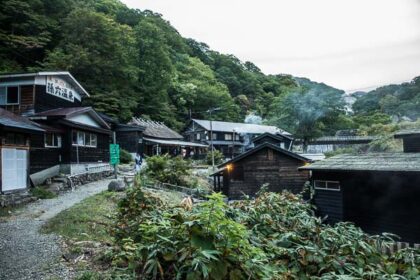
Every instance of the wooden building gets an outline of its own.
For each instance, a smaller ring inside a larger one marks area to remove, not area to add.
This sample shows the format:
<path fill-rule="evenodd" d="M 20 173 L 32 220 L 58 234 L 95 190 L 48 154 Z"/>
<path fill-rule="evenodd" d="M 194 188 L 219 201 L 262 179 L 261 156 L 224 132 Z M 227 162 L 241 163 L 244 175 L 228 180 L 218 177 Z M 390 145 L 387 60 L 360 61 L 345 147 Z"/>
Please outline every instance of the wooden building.
<path fill-rule="evenodd" d="M 253 197 L 263 185 L 268 184 L 269 191 L 278 192 L 284 190 L 288 190 L 294 193 L 302 192 L 305 182 L 309 180 L 309 172 L 298 172 L 298 167 L 309 163 L 311 160 L 269 142 L 265 142 L 230 160 L 218 166 L 220 169 L 212 175 L 214 179 L 214 187 L 215 191 L 220 191 L 231 199 L 239 199 L 245 194 Z"/>
<path fill-rule="evenodd" d="M 29 173 L 30 159 L 29 151 L 32 138 L 38 137 L 43 135 L 44 131 L 41 127 L 25 118 L 0 108 L 0 194 L 25 189 L 28 187 L 29 183 L 28 177 Z"/>
<path fill-rule="evenodd" d="M 262 134 L 267 133 L 280 136 L 291 140 L 291 134 L 274 126 L 244 123 L 240 123 L 192 119 L 184 133 L 185 137 L 190 141 L 210 145 L 212 142 L 214 148 L 222 152 L 226 158 L 232 158 L 253 147 L 252 139 Z"/>
<path fill-rule="evenodd" d="M 335 151 L 339 149 L 346 148 L 361 148 L 366 147 L 367 150 L 367 145 L 378 138 L 374 136 L 363 136 L 349 135 L 345 136 L 341 135 L 336 136 L 325 136 L 310 140 L 307 147 L 305 152 L 314 154 L 330 152 Z M 304 151 L 302 140 L 296 139 L 294 143 L 295 150 Z"/>
<path fill-rule="evenodd" d="M 413 129 L 409 130 L 406 130 L 398 132 L 395 134 L 395 138 L 404 140 L 403 141 L 403 148 L 404 152 L 411 153 L 411 152 L 420 153 L 420 129 Z"/>
<path fill-rule="evenodd" d="M 90 107 L 81 107 L 82 98 L 90 95 L 86 91 L 69 72 L 59 71 L 55 72 L 43 72 L 12 74 L 6 74 L 0 75 L 0 107 L 39 124 L 45 134 L 32 136 L 32 144 L 30 150 L 30 164 L 29 173 L 34 184 L 42 183 L 45 179 L 61 173 L 71 173 L 88 172 L 92 168 L 108 168 L 110 135 L 110 128 L 104 120 Z"/>
<path fill-rule="evenodd" d="M 288 150 L 292 150 L 293 143 L 293 139 L 290 135 L 282 134 L 273 134 L 266 132 L 252 139 L 252 143 L 256 146 L 260 145 L 264 143 L 270 143 L 272 144 Z"/>
<path fill-rule="evenodd" d="M 69 72 L 36 72 L 34 73 L 24 73 L 4 74 L 0 75 L 0 107 L 17 114 L 28 116 L 37 113 L 57 108 L 76 107 L 81 106 L 82 98 L 89 95 L 86 91 Z"/>
<path fill-rule="evenodd" d="M 163 154 L 169 154 L 174 156 L 181 155 L 183 150 L 185 151 L 185 156 L 190 157 L 188 156 L 198 157 L 206 152 L 208 145 L 192 142 L 184 141 L 184 137 L 164 124 L 163 123 L 139 118 L 133 118 L 129 125 L 132 126 L 137 126 L 143 129 L 142 133 L 136 141 L 138 143 L 142 143 L 142 147 L 138 149 L 143 151 L 144 155 L 149 156 Z"/>
<path fill-rule="evenodd" d="M 330 223 L 341 221 L 351 221 L 368 233 L 375 234 L 386 232 L 394 233 L 400 236 L 402 241 L 420 243 L 420 205 L 419 201 L 420 193 L 420 153 L 371 153 L 373 154 L 345 155 L 339 155 L 299 168 L 303 172 L 312 171 L 311 182 L 314 189 L 313 203 L 316 205 L 318 213 L 321 217 L 326 217 L 326 221 Z"/>

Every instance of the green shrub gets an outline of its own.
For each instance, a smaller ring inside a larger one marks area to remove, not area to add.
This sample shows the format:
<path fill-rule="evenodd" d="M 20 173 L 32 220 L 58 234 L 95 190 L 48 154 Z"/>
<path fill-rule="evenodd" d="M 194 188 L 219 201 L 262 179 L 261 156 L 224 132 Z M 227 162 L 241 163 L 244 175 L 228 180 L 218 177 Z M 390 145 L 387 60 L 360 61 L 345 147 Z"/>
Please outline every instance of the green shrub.
<path fill-rule="evenodd" d="M 206 161 L 208 165 L 212 165 L 212 154 L 214 154 L 214 163 L 217 165 L 223 163 L 224 157 L 223 153 L 218 150 L 214 150 L 213 152 L 208 152 L 206 157 Z"/>
<path fill-rule="evenodd" d="M 129 152 L 123 149 L 121 149 L 120 152 L 120 163 L 127 164 L 132 162 L 133 161 L 132 156 Z"/>
<path fill-rule="evenodd" d="M 150 157 L 146 159 L 147 165 L 143 172 L 145 174 L 151 179 L 156 180 L 163 183 L 186 186 L 187 184 L 185 177 L 191 175 L 191 162 L 180 157 L 171 157 L 167 155 L 159 155 Z"/>
<path fill-rule="evenodd" d="M 320 219 L 314 216 L 311 205 L 302 202 L 302 198 L 287 192 L 279 193 L 260 192 L 255 200 L 241 201 L 228 205 L 224 202 L 222 194 L 212 194 L 206 202 L 195 204 L 193 208 L 166 205 L 157 197 L 143 193 L 140 186 L 136 185 L 119 205 L 118 222 L 115 227 L 116 250 L 114 254 L 114 264 L 120 267 L 115 271 L 122 271 L 131 277 L 145 279 L 314 279 L 416 279 L 419 275 L 420 258 L 419 251 L 414 249 L 404 249 L 393 255 L 384 255 L 380 249 L 393 240 L 389 235 L 370 236 L 350 223 L 339 223 L 334 226 L 322 224 Z"/>
<path fill-rule="evenodd" d="M 51 199 L 56 197 L 58 196 L 54 193 L 48 190 L 43 187 L 39 186 L 35 187 L 36 188 L 31 189 L 31 194 L 36 197 L 40 199 Z"/>

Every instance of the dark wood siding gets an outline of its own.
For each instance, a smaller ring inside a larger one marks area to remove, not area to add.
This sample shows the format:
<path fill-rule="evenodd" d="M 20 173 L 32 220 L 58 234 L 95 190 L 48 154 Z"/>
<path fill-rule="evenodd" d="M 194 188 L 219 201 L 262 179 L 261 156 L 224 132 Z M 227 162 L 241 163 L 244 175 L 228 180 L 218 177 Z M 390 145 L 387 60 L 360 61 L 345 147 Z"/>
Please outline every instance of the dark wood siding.
<path fill-rule="evenodd" d="M 69 133 L 67 140 L 71 146 L 70 151 L 70 163 L 86 163 L 105 162 L 109 162 L 109 145 L 111 142 L 111 137 L 107 134 L 95 133 L 97 136 L 97 147 L 90 147 L 74 146 L 70 143 L 72 143 L 72 133 Z M 92 133 L 93 132 L 87 131 L 86 132 Z M 83 131 L 85 130 L 77 130 L 79 131 Z"/>
<path fill-rule="evenodd" d="M 340 181 L 342 194 L 342 220 L 353 222 L 367 232 L 372 234 L 376 234 L 384 232 L 390 232 L 399 235 L 403 241 L 410 242 L 420 242 L 420 221 L 419 217 L 420 209 L 420 204 L 418 200 L 420 196 L 420 172 L 341 172 L 325 172 L 313 171 L 313 179 L 317 179 L 321 178 L 336 181 Z M 341 198 L 331 196 L 327 198 L 321 203 L 315 202 L 320 212 L 332 216 L 336 215 L 337 210 L 328 206 L 340 204 L 336 200 Z"/>
<path fill-rule="evenodd" d="M 76 99 L 75 98 L 73 103 L 62 98 L 57 97 L 50 94 L 46 93 L 46 86 L 38 85 L 36 85 L 35 104 L 35 112 L 37 113 L 41 112 L 58 108 L 77 107 L 81 106 L 81 102 Z"/>
<path fill-rule="evenodd" d="M 138 142 L 142 139 L 142 133 L 138 131 L 117 131 L 116 136 L 117 143 L 121 146 L 119 147 L 131 153 L 138 153 L 136 152 L 142 153 L 142 144 Z"/>
<path fill-rule="evenodd" d="M 404 152 L 420 152 L 420 136 L 416 136 L 408 136 L 403 139 L 403 146 Z"/>
<path fill-rule="evenodd" d="M 263 184 L 268 184 L 269 191 L 278 192 L 284 190 L 288 190 L 294 193 L 298 193 L 302 191 L 305 182 L 309 179 L 308 171 L 300 172 L 296 169 L 306 163 L 279 152 L 278 152 L 268 148 L 265 148 L 239 161 L 232 164 L 232 170 L 243 170 L 243 180 L 229 180 L 229 198 L 236 199 L 241 198 L 244 193 L 253 197 Z M 240 176 L 235 176 L 236 178 L 240 178 Z"/>
<path fill-rule="evenodd" d="M 30 112 L 30 111 L 34 109 L 34 86 L 32 85 L 28 85 L 30 86 L 21 86 L 20 89 L 20 113 Z"/>
<path fill-rule="evenodd" d="M 63 148 L 45 148 L 44 141 L 44 134 L 32 135 L 31 139 L 30 160 L 31 158 L 30 167 L 30 174 L 33 174 L 43 170 L 54 166 L 62 163 Z"/>

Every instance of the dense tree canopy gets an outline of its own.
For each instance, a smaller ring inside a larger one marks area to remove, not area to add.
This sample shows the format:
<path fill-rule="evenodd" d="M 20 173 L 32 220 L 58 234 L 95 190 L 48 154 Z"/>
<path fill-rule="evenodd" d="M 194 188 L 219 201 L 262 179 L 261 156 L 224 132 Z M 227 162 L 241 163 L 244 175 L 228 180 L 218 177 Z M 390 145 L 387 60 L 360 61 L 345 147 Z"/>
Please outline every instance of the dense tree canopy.
<path fill-rule="evenodd" d="M 204 43 L 182 37 L 161 15 L 148 10 L 130 9 L 118 0 L 4 0 L 0 6 L 0 73 L 39 70 L 69 70 L 91 94 L 91 98 L 83 100 L 86 105 L 92 105 L 97 110 L 126 121 L 133 115 L 147 117 L 164 122 L 176 129 L 182 129 L 190 117 L 207 118 L 207 109 L 214 107 L 220 107 L 213 117 L 220 120 L 233 121 L 243 121 L 250 112 L 255 113 L 268 121 L 303 137 L 313 137 L 323 134 L 333 134 L 335 129 L 353 127 L 363 118 L 365 124 L 378 120 L 382 123 L 387 123 L 387 116 L 419 118 L 420 79 L 398 86 L 383 87 L 360 98 L 354 105 L 357 121 L 353 122 L 350 116 L 344 114 L 341 98 L 343 92 L 323 84 L 317 84 L 307 79 L 284 75 L 266 75 L 252 62 L 243 62 L 233 55 L 223 54 L 212 50 Z M 323 112 L 321 117 L 304 114 L 298 106 L 305 106 L 316 112 Z"/>

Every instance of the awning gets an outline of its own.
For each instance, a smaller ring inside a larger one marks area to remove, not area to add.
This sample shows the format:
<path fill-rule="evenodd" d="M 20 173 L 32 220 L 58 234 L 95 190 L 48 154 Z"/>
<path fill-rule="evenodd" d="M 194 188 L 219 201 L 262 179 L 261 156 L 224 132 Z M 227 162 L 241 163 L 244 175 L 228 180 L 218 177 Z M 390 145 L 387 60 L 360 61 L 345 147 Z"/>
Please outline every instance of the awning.
<path fill-rule="evenodd" d="M 227 168 L 225 167 L 218 169 L 214 172 L 209 175 L 209 177 L 218 175 L 222 175 L 224 170 Z"/>
<path fill-rule="evenodd" d="M 148 138 L 144 137 L 143 139 L 148 142 L 162 145 L 173 146 L 181 146 L 196 147 L 200 147 L 207 148 L 208 146 L 209 145 L 198 144 L 200 143 L 189 142 L 177 140 L 168 140 L 156 139 Z"/>

